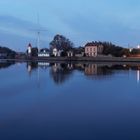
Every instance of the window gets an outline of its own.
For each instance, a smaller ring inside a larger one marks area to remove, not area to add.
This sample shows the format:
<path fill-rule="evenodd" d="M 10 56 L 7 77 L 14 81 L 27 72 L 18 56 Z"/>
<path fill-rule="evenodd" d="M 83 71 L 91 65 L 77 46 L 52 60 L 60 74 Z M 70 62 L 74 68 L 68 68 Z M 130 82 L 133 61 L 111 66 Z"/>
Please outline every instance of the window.
<path fill-rule="evenodd" d="M 92 48 L 90 48 L 91 53 L 92 52 Z"/>

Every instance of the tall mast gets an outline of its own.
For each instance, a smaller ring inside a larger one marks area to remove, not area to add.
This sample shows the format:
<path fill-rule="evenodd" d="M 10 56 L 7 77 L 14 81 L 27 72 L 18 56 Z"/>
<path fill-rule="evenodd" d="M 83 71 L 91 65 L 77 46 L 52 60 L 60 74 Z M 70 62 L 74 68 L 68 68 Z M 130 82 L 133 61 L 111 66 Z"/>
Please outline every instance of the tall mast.
<path fill-rule="evenodd" d="M 31 31 L 37 32 L 37 44 L 36 44 L 38 49 L 38 53 L 40 50 L 40 44 L 41 32 L 44 32 L 48 30 L 41 29 L 40 22 L 39 14 L 37 14 L 37 26 L 39 26 L 35 29 L 31 29 Z"/>
<path fill-rule="evenodd" d="M 40 31 L 38 31 L 37 34 L 37 43 L 38 53 L 40 49 Z"/>
<path fill-rule="evenodd" d="M 39 28 L 37 32 L 37 43 L 38 53 L 40 50 L 40 23 L 39 12 L 37 15 L 37 20 L 38 28 Z"/>

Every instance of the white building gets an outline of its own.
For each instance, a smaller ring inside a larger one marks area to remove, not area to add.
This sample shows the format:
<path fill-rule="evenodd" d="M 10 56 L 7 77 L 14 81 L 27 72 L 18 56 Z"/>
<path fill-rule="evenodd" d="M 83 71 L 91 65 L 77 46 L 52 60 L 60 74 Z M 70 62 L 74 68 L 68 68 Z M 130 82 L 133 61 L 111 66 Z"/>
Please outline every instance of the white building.
<path fill-rule="evenodd" d="M 45 48 L 43 51 L 38 53 L 38 57 L 50 57 L 50 52 L 45 50 Z"/>
<path fill-rule="evenodd" d="M 71 50 L 67 52 L 67 56 L 69 57 L 73 57 L 74 56 L 74 52 Z"/>
<path fill-rule="evenodd" d="M 29 43 L 27 51 L 28 55 L 31 56 L 32 51 L 32 47 L 31 43 Z"/>
<path fill-rule="evenodd" d="M 56 56 L 61 57 L 61 55 L 63 51 L 64 50 L 58 50 L 57 48 L 53 48 L 53 52 L 52 52 L 55 57 L 58 57 Z"/>
<path fill-rule="evenodd" d="M 58 51 L 57 48 L 53 48 L 53 55 L 56 57 L 58 55 Z"/>

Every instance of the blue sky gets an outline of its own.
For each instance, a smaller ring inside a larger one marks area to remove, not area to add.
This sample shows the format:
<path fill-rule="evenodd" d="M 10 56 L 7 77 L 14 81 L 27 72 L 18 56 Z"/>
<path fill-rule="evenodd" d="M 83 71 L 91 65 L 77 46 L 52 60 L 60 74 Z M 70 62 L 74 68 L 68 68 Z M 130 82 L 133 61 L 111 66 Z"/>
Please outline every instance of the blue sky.
<path fill-rule="evenodd" d="M 47 32 L 42 33 L 41 40 L 41 47 L 48 47 L 50 42 L 53 38 L 55 34 L 61 34 L 65 36 L 74 42 L 75 46 L 80 46 L 84 45 L 87 41 L 101 40 L 102 41 L 110 41 L 118 45 L 127 47 L 129 43 L 130 46 L 135 46 L 140 43 L 140 14 L 139 9 L 140 1 L 136 0 L 129 0 L 125 1 L 119 0 L 115 1 L 109 0 L 70 0 L 72 1 L 64 0 L 23 0 L 25 1 L 17 0 L 2 0 L 0 3 L 0 45 L 6 46 L 18 50 L 25 50 L 27 45 L 30 41 L 35 47 L 36 43 L 36 33 L 30 30 L 38 28 L 37 19 L 37 13 L 40 17 L 40 24 L 41 28 L 46 29 Z"/>

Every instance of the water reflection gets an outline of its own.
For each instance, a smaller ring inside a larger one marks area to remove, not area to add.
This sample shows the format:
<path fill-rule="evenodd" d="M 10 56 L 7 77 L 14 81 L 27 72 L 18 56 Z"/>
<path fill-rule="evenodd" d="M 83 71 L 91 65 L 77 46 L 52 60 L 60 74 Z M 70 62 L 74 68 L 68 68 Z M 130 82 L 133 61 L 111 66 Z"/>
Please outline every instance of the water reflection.
<path fill-rule="evenodd" d="M 56 84 L 60 84 L 64 82 L 70 78 L 71 75 L 72 77 L 73 65 L 71 64 L 66 64 L 58 63 L 55 63 L 51 64 L 50 74 L 52 78 Z"/>
<path fill-rule="evenodd" d="M 0 60 L 0 69 L 7 68 L 15 64 L 15 61 L 10 61 L 4 60 Z"/>
<path fill-rule="evenodd" d="M 101 64 L 89 64 L 85 65 L 85 75 L 88 76 L 96 76 L 109 75 L 113 74 L 113 70 L 112 72 L 111 67 L 113 66 Z"/>
<path fill-rule="evenodd" d="M 27 71 L 31 77 L 33 71 L 35 71 L 41 69 L 50 71 L 49 72 L 50 76 L 57 85 L 61 84 L 65 82 L 69 79 L 74 75 L 74 71 L 78 71 L 82 72 L 85 77 L 92 79 L 96 79 L 105 78 L 107 75 L 108 77 L 110 76 L 121 71 L 128 72 L 129 74 L 129 71 L 136 71 L 136 79 L 138 84 L 140 81 L 140 64 L 110 64 L 92 63 L 57 63 L 39 62 L 33 62 L 29 61 L 31 62 L 26 62 L 26 65 Z M 0 61 L 0 69 L 7 68 L 19 62 L 12 61 L 8 61 L 4 60 L 5 61 Z"/>
<path fill-rule="evenodd" d="M 36 70 L 38 67 L 38 63 L 36 62 L 29 62 L 31 61 L 27 62 L 27 66 L 26 64 L 27 70 L 30 76 L 32 73 L 32 71 Z"/>
<path fill-rule="evenodd" d="M 1 79 L 0 88 L 0 108 L 1 112 L 0 117 L 0 140 L 10 140 L 8 139 L 20 140 L 28 139 L 41 140 L 47 139 L 52 140 L 71 140 L 96 139 L 101 140 L 105 139 L 110 140 L 122 139 L 124 140 L 129 138 L 135 140 L 140 138 L 139 132 L 140 128 L 140 93 L 139 95 L 140 87 L 136 85 L 136 79 L 138 83 L 140 79 L 140 64 L 112 64 L 90 63 L 58 63 L 36 62 L 28 62 L 12 66 L 14 63 L 0 62 L 0 68 L 8 68 L 5 70 L 0 70 Z"/>
<path fill-rule="evenodd" d="M 137 78 L 137 82 L 139 82 L 140 80 L 140 65 L 138 64 L 133 65 L 131 64 L 109 64 L 91 63 L 57 63 L 39 62 L 27 62 L 27 70 L 30 76 L 32 73 L 32 71 L 39 69 L 49 70 L 50 75 L 53 80 L 56 84 L 61 84 L 65 82 L 73 76 L 75 70 L 80 71 L 88 78 L 95 79 L 105 78 L 106 76 L 110 76 L 116 73 L 116 72 L 123 71 L 129 72 L 129 70 L 137 71 L 136 72 Z"/>

